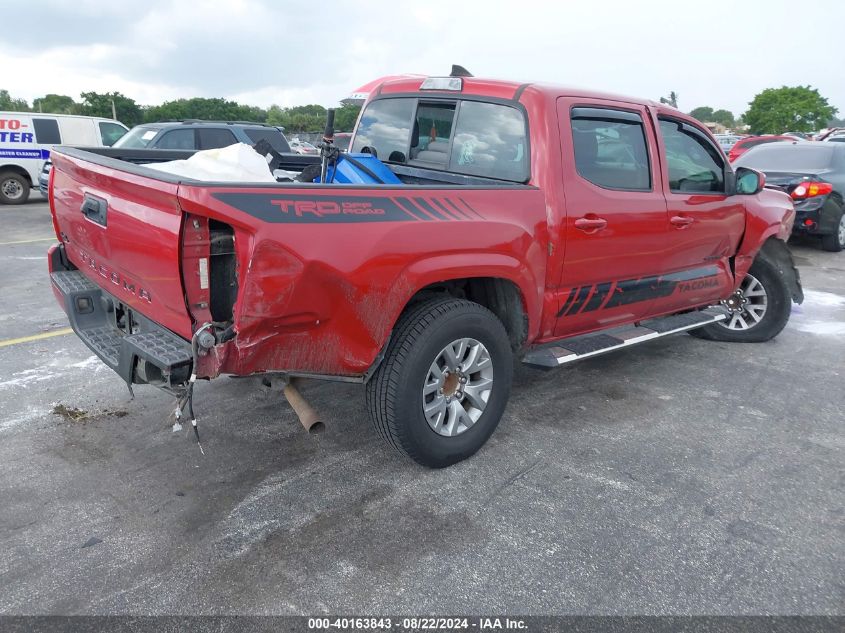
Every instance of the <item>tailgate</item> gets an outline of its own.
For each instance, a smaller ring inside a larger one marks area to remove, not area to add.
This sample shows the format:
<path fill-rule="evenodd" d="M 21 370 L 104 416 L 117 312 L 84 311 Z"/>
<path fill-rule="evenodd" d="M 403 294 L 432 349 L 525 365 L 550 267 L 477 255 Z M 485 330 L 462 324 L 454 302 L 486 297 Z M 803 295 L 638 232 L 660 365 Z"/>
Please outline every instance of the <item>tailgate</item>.
<path fill-rule="evenodd" d="M 186 338 L 191 338 L 191 319 L 186 307 L 180 270 L 180 240 L 182 216 L 177 197 L 178 182 L 145 174 L 144 168 L 92 155 L 86 161 L 84 152 L 68 149 L 53 151 L 52 205 L 57 235 L 64 244 L 67 258 L 90 279 L 122 302 L 170 330 Z"/>

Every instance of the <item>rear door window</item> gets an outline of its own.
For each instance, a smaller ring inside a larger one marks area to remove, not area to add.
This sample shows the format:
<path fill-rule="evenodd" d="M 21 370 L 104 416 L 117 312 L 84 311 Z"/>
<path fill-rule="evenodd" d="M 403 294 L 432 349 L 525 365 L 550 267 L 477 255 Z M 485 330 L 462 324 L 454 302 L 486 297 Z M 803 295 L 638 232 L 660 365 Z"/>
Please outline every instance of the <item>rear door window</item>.
<path fill-rule="evenodd" d="M 194 133 L 194 129 L 176 129 L 164 133 L 159 140 L 155 143 L 154 147 L 158 149 L 192 150 L 196 148 Z"/>
<path fill-rule="evenodd" d="M 33 118 L 33 126 L 35 133 L 36 141 L 41 144 L 61 144 L 61 137 L 56 119 Z"/>
<path fill-rule="evenodd" d="M 197 132 L 199 139 L 199 149 L 204 150 L 225 147 L 236 143 L 237 141 L 233 133 L 229 129 L 215 128 L 199 128 Z"/>
<path fill-rule="evenodd" d="M 645 133 L 641 116 L 632 112 L 602 108 L 576 107 L 571 112 L 574 158 L 577 171 L 581 177 L 600 187 L 615 190 L 650 191 L 652 181 Z"/>

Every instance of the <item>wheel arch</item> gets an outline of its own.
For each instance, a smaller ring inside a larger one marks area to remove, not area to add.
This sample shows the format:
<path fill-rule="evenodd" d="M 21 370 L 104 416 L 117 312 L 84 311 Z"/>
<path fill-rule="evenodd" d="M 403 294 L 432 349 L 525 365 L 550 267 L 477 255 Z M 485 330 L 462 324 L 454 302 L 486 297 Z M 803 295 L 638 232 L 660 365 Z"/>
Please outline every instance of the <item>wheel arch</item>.
<path fill-rule="evenodd" d="M 29 185 L 30 188 L 33 188 L 33 182 L 31 174 L 24 168 L 19 165 L 15 164 L 5 164 L 0 166 L 0 174 L 8 172 L 14 173 L 23 177 Z"/>
<path fill-rule="evenodd" d="M 770 236 L 763 244 L 756 257 L 765 259 L 774 265 L 786 283 L 793 301 L 798 304 L 802 303 L 804 298 L 798 270 L 794 263 L 791 253 L 786 242 L 775 236 Z"/>

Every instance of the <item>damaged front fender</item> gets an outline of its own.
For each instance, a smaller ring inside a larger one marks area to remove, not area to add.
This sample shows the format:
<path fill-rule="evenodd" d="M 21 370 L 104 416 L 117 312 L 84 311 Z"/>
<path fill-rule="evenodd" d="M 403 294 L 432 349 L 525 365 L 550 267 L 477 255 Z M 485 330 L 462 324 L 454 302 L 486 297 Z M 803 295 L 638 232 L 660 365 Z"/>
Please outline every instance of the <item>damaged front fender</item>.
<path fill-rule="evenodd" d="M 786 242 L 778 238 L 772 237 L 767 240 L 763 245 L 757 256 L 757 257 L 766 259 L 769 263 L 773 264 L 783 278 L 786 283 L 793 301 L 798 304 L 802 303 L 804 299 L 803 291 L 800 280 L 800 275 Z"/>

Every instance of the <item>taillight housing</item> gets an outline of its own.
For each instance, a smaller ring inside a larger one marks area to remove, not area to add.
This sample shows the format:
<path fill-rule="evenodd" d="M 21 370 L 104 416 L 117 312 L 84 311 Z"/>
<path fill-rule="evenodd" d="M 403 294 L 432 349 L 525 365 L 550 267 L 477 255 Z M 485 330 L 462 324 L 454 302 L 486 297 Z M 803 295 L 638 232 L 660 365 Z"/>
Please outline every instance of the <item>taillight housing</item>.
<path fill-rule="evenodd" d="M 803 200 L 809 198 L 830 194 L 833 190 L 832 184 L 824 182 L 808 181 L 801 183 L 793 189 L 790 195 L 794 200 Z"/>

